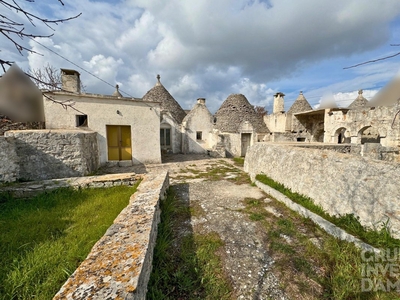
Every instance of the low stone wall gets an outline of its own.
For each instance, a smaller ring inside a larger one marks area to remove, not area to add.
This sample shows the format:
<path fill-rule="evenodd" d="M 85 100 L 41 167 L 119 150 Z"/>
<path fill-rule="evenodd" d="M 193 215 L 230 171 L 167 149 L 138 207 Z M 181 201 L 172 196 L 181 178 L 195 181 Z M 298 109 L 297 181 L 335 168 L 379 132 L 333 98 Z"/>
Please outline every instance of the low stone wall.
<path fill-rule="evenodd" d="M 256 174 L 265 174 L 274 180 L 283 184 L 293 191 L 309 197 L 329 213 L 333 215 L 340 215 L 352 213 L 360 217 L 361 223 L 366 226 L 380 225 L 389 218 L 393 234 L 396 238 L 400 238 L 400 189 L 398 183 L 400 176 L 400 164 L 374 160 L 326 150 L 318 150 L 293 147 L 286 145 L 278 145 L 259 143 L 250 147 L 246 155 L 244 167 L 245 171 L 249 173 L 253 180 Z"/>
<path fill-rule="evenodd" d="M 169 183 L 168 171 L 163 171 L 156 174 L 149 173 L 145 175 L 136 193 L 131 196 L 130 203 L 118 216 L 102 238 L 96 243 L 87 257 L 67 281 L 53 299 L 146 299 L 147 287 L 152 267 L 153 252 L 157 235 L 157 229 L 160 217 L 159 201 L 164 199 Z"/>
<path fill-rule="evenodd" d="M 56 179 L 22 183 L 11 185 L 0 186 L 0 192 L 6 193 L 10 194 L 16 198 L 28 198 L 44 192 L 62 188 L 66 188 L 71 187 L 75 189 L 84 188 L 98 188 L 125 185 L 130 186 L 134 185 L 137 181 L 142 179 L 143 176 L 133 173 L 126 173 L 122 174 L 110 174 L 98 176 L 75 177 L 71 178 Z"/>
<path fill-rule="evenodd" d="M 0 182 L 12 182 L 17 180 L 19 176 L 19 170 L 18 157 L 16 153 L 15 144 L 15 140 L 12 138 L 7 138 L 0 136 Z"/>
<path fill-rule="evenodd" d="M 25 180 L 40 180 L 79 176 L 84 176 L 98 169 L 99 165 L 99 153 L 97 141 L 97 133 L 88 131 L 76 130 L 25 130 L 21 131 L 9 131 L 4 134 L 9 138 L 14 138 L 15 147 L 15 151 L 18 157 L 19 169 L 18 179 Z"/>

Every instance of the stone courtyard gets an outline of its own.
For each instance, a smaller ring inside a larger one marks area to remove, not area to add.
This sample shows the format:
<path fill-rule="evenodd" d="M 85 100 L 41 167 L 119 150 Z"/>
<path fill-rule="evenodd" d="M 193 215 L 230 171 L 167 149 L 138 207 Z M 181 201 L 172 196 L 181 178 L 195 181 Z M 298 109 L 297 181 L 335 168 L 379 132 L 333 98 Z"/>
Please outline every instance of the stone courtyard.
<path fill-rule="evenodd" d="M 158 165 L 102 168 L 100 172 L 114 173 L 129 172 L 150 172 L 169 169 L 171 188 L 176 194 L 182 206 L 189 206 L 194 212 L 187 221 L 182 222 L 174 236 L 178 240 L 187 234 L 202 235 L 217 233 L 224 245 L 217 254 L 223 260 L 223 269 L 232 287 L 232 293 L 229 299 L 321 299 L 325 287 L 317 282 L 316 278 L 325 276 L 327 271 L 310 257 L 304 259 L 307 271 L 294 264 L 297 256 L 303 260 L 305 248 L 308 248 L 307 253 L 326 251 L 324 242 L 333 238 L 314 225 L 304 221 L 305 219 L 266 194 L 252 184 L 241 166 L 235 165 L 232 159 L 213 159 L 203 155 L 168 155 L 164 157 L 165 164 Z M 293 229 L 274 235 L 281 230 L 275 226 L 285 219 L 293 225 Z M 264 217 L 262 221 L 251 218 L 254 211 Z M 277 246 L 292 249 L 287 253 L 277 250 Z M 259 201 L 259 205 L 252 210 L 250 201 Z"/>

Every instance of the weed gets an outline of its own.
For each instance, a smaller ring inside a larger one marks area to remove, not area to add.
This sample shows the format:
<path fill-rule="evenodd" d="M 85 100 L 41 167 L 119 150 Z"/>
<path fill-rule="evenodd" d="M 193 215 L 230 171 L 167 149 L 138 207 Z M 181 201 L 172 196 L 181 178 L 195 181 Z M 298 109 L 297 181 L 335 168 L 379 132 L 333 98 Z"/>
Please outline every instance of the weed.
<path fill-rule="evenodd" d="M 251 213 L 249 217 L 251 219 L 249 220 L 255 221 L 259 221 L 264 219 L 264 216 L 262 214 L 256 213 Z"/>
<path fill-rule="evenodd" d="M 291 191 L 283 185 L 274 181 L 270 178 L 263 174 L 255 176 L 257 180 L 277 190 L 292 200 L 336 225 L 337 226 L 356 236 L 365 242 L 375 247 L 392 249 L 400 247 L 400 240 L 393 238 L 390 233 L 390 229 L 387 221 L 381 223 L 381 228 L 377 230 L 363 227 L 360 222 L 359 217 L 357 217 L 353 214 L 348 214 L 340 216 L 331 216 L 323 210 L 321 206 L 316 205 L 310 198 Z"/>
<path fill-rule="evenodd" d="M 235 157 L 234 159 L 233 157 L 234 164 L 238 166 L 244 166 L 244 157 Z"/>
<path fill-rule="evenodd" d="M 148 287 L 147 299 L 231 299 L 231 287 L 226 278 L 222 270 L 222 263 L 216 252 L 224 245 L 217 233 L 209 233 L 204 235 L 194 234 L 189 230 L 189 233 L 183 235 L 179 233 L 179 229 L 189 220 L 193 211 L 198 211 L 199 207 L 190 208 L 176 196 L 173 189 L 169 189 L 168 198 L 161 202 L 161 221 L 158 228 L 157 240 L 154 253 L 153 267 Z"/>

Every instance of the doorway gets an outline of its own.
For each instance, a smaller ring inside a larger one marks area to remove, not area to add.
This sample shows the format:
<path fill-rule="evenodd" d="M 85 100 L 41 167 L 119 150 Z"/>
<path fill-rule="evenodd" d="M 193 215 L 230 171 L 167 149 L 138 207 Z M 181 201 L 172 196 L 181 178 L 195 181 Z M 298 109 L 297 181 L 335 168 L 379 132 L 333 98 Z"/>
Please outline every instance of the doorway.
<path fill-rule="evenodd" d="M 242 133 L 241 136 L 241 155 L 243 158 L 246 154 L 247 150 L 251 143 L 251 133 Z"/>
<path fill-rule="evenodd" d="M 160 128 L 160 143 L 161 149 L 166 150 L 172 149 L 171 148 L 171 128 Z"/>
<path fill-rule="evenodd" d="M 107 135 L 108 156 L 108 160 L 111 161 L 132 160 L 131 137 L 131 126 L 106 125 Z"/>

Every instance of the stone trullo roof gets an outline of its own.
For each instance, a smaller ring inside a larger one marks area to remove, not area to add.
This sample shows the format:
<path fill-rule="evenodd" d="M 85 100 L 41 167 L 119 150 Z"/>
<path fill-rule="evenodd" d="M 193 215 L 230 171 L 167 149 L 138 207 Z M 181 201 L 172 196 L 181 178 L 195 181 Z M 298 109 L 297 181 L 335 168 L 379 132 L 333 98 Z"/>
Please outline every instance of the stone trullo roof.
<path fill-rule="evenodd" d="M 157 75 L 157 82 L 154 87 L 147 92 L 142 99 L 144 101 L 152 101 L 161 103 L 161 111 L 168 111 L 176 121 L 176 122 L 180 124 L 186 115 L 185 111 L 182 108 L 179 104 L 172 96 L 162 84 L 161 84 L 159 75 Z"/>
<path fill-rule="evenodd" d="M 358 96 L 348 107 L 348 108 L 353 109 L 358 107 L 362 107 L 366 105 L 368 102 L 368 100 L 362 96 L 363 92 L 364 91 L 360 90 L 358 92 Z"/>
<path fill-rule="evenodd" d="M 307 111 L 312 110 L 312 108 L 311 106 L 304 96 L 301 90 L 300 93 L 298 97 L 287 112 L 288 114 L 292 114 Z"/>
<path fill-rule="evenodd" d="M 216 121 L 216 128 L 223 132 L 239 133 L 240 127 L 243 121 L 248 121 L 252 125 L 256 132 L 261 133 L 268 133 L 269 131 L 266 125 L 263 120 L 263 116 L 256 113 L 254 108 L 249 102 L 245 96 L 241 94 L 231 94 L 223 103 L 216 113 L 215 115 Z"/>
<path fill-rule="evenodd" d="M 118 84 L 114 87 L 116 87 L 116 89 L 112 95 L 112 96 L 117 97 L 123 97 L 123 96 L 119 91 L 119 85 Z"/>

